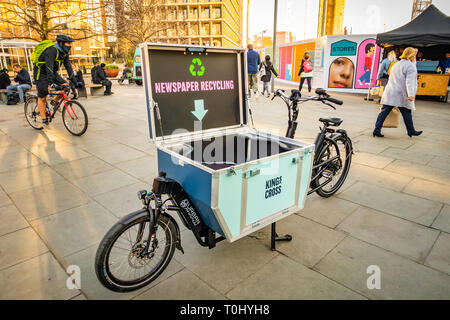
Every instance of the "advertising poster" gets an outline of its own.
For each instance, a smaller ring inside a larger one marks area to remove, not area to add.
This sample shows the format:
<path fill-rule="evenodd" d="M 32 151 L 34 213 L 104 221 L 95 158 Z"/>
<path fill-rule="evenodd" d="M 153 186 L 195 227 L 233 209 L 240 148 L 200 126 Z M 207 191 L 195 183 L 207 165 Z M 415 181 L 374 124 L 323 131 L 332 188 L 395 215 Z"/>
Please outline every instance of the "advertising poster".
<path fill-rule="evenodd" d="M 314 69 L 315 63 L 315 42 L 307 42 L 309 43 L 305 43 L 295 44 L 293 47 L 293 60 L 292 77 L 291 81 L 299 82 L 301 77 L 297 75 L 299 71 L 301 66 L 301 62 L 306 51 L 310 54 L 310 59 L 312 63 Z"/>
<path fill-rule="evenodd" d="M 380 54 L 381 50 L 376 45 L 375 35 L 347 35 L 343 36 L 326 36 L 326 47 L 324 55 L 324 86 L 332 91 L 336 91 L 362 93 L 367 93 L 371 81 L 370 76 L 372 73 L 372 85 L 375 85 L 379 64 Z M 373 71 L 372 68 L 372 60 L 373 62 Z"/>
<path fill-rule="evenodd" d="M 354 88 L 357 89 L 368 89 L 371 82 L 372 82 L 371 87 L 376 84 L 376 77 L 377 77 L 380 54 L 381 51 L 379 47 L 377 49 L 375 39 L 366 39 L 360 43 L 358 49 L 358 55 L 356 67 L 356 74 Z M 373 70 L 371 69 L 373 64 Z"/>

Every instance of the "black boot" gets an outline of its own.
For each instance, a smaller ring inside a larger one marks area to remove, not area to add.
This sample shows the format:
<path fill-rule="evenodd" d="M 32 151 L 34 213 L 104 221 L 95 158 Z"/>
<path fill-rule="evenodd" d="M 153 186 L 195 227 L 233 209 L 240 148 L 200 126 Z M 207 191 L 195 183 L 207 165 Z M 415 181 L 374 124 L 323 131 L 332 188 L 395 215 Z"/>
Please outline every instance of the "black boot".
<path fill-rule="evenodd" d="M 424 132 L 422 131 L 414 131 L 416 130 L 413 131 L 408 133 L 409 138 L 410 137 L 414 136 L 418 136 L 422 134 Z"/>

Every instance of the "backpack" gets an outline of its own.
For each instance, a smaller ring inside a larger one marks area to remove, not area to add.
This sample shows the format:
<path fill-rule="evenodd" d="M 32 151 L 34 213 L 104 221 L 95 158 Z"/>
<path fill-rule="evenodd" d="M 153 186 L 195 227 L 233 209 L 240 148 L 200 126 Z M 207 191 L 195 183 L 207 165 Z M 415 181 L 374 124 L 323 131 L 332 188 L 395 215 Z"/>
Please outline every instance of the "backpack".
<path fill-rule="evenodd" d="M 45 64 L 45 61 L 39 61 L 40 56 L 42 55 L 44 51 L 50 47 L 55 46 L 53 45 L 57 44 L 50 40 L 43 40 L 36 46 L 30 57 L 31 61 L 38 69 L 36 80 L 39 80 L 39 78 L 41 70 L 41 65 Z M 59 71 L 62 61 L 59 56 L 59 50 L 57 50 L 57 55 L 56 59 L 58 62 L 58 70 L 56 71 Z"/>
<path fill-rule="evenodd" d="M 312 71 L 313 69 L 312 64 L 310 60 L 305 60 L 303 64 L 303 69 L 305 73 L 308 73 Z"/>
<path fill-rule="evenodd" d="M 8 96 L 6 105 L 16 105 L 20 100 L 19 96 L 17 92 L 14 92 L 12 95 Z"/>
<path fill-rule="evenodd" d="M 397 61 L 392 61 L 390 65 L 389 66 L 387 73 L 389 75 L 390 75 L 391 69 L 396 62 Z"/>

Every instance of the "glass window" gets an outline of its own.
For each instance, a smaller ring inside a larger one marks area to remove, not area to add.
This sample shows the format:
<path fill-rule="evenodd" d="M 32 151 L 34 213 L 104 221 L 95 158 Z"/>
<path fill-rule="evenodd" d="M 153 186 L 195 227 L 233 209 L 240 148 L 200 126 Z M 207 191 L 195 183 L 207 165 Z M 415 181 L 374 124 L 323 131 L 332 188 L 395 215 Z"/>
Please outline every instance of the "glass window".
<path fill-rule="evenodd" d="M 208 18 L 209 20 L 210 16 L 210 10 L 209 8 L 205 8 L 204 11 L 204 18 Z"/>
<path fill-rule="evenodd" d="M 222 8 L 219 7 L 215 8 L 215 18 L 221 18 L 221 9 Z"/>

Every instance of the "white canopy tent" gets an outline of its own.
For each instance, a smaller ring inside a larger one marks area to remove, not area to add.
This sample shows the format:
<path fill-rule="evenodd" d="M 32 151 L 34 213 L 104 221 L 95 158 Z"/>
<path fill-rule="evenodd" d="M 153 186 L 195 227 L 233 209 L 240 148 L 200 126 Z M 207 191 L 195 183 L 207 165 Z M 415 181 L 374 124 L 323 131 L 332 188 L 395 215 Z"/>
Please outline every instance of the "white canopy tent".
<path fill-rule="evenodd" d="M 20 64 L 25 63 L 27 66 L 28 70 L 31 70 L 32 64 L 30 58 L 31 53 L 38 42 L 34 41 L 24 40 L 0 40 L 0 64 L 1 68 L 7 68 L 11 64 L 16 63 Z"/>

